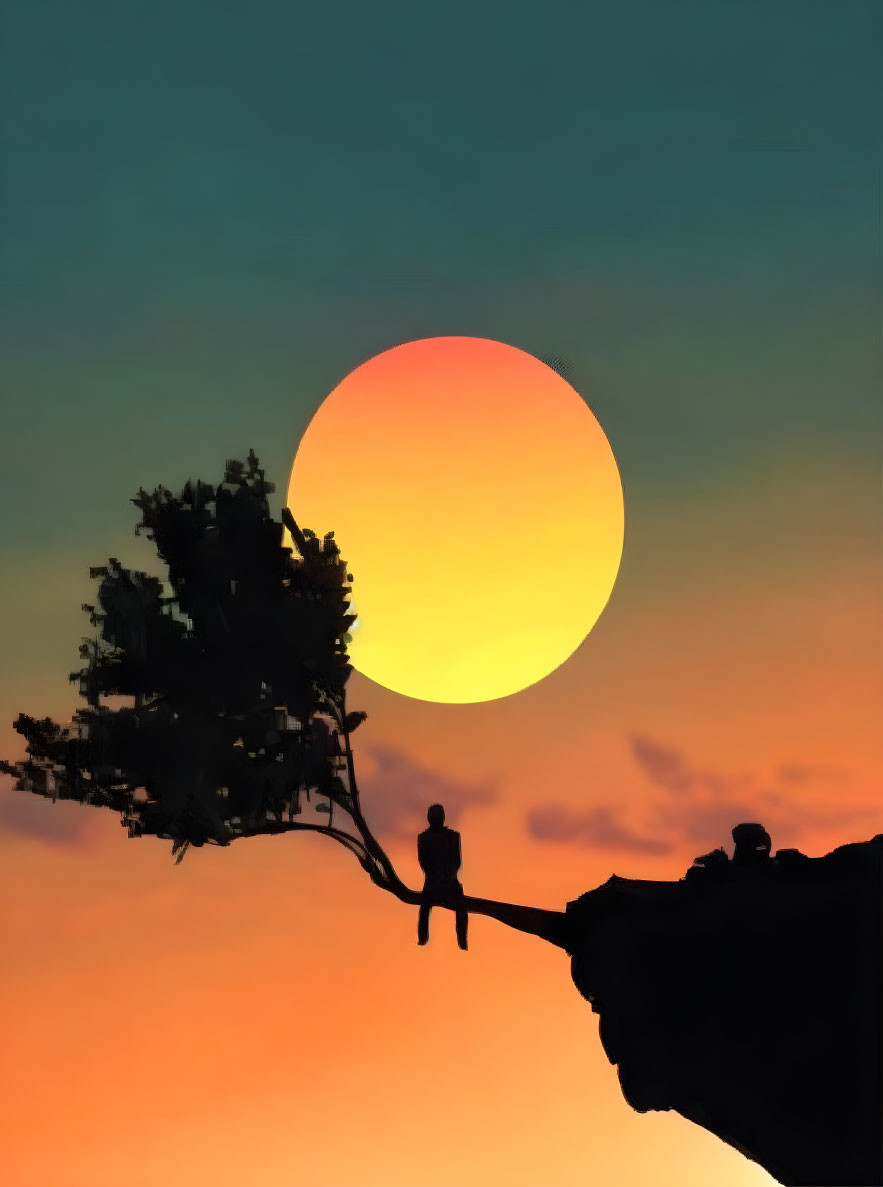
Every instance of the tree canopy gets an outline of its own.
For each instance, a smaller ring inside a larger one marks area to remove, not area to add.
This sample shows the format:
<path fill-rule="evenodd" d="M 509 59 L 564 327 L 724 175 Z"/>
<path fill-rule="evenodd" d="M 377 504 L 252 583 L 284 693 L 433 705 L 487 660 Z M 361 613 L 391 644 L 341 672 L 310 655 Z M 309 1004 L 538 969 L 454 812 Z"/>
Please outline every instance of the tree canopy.
<path fill-rule="evenodd" d="M 0 769 L 16 777 L 18 790 L 115 810 L 131 838 L 150 834 L 170 841 L 178 862 L 191 846 L 228 845 L 239 838 L 301 830 L 325 834 L 352 852 L 375 883 L 409 904 L 421 903 L 423 895 L 405 885 L 367 824 L 360 802 L 350 737 L 367 715 L 347 708 L 352 579 L 331 531 L 322 538 L 297 524 L 287 507 L 277 522 L 270 513 L 268 495 L 274 491 L 252 450 L 245 462 L 229 460 L 220 484 L 189 480 L 177 495 L 161 485 L 132 499 L 142 516 L 134 531 L 149 537 L 168 573 L 165 583 L 145 572 L 127 569 L 115 558 L 89 572 L 99 582 L 95 604 L 83 606 L 97 632 L 79 647 L 83 666 L 70 676 L 85 703 L 66 725 L 20 713 L 14 725 L 27 742 L 27 758 L 18 762 L 0 761 Z M 563 913 L 467 896 L 460 905 L 564 947 Z M 285 542 L 286 527 L 295 548 Z"/>
<path fill-rule="evenodd" d="M 56 799 L 68 799 L 117 810 L 130 836 L 150 834 L 172 840 L 178 861 L 190 845 L 227 844 L 240 837 L 306 828 L 328 834 L 353 851 L 375 880 L 390 876 L 391 867 L 361 817 L 349 738 L 367 715 L 346 710 L 346 684 L 349 676 L 350 576 L 331 532 L 321 540 L 283 511 L 284 524 L 272 518 L 267 497 L 274 489 L 251 451 L 246 462 L 229 460 L 221 484 L 189 481 L 177 495 L 161 485 L 132 499 L 142 516 L 135 530 L 148 536 L 168 571 L 168 596 L 160 579 L 122 566 L 115 558 L 89 572 L 98 582 L 96 604 L 83 606 L 98 633 L 79 647 L 84 666 L 70 676 L 85 702 L 67 726 L 21 714 L 14 725 L 27 741 L 27 759 L 1 767 L 18 778 L 17 788 Z M 283 526 L 288 527 L 297 552 L 284 543 Z"/>

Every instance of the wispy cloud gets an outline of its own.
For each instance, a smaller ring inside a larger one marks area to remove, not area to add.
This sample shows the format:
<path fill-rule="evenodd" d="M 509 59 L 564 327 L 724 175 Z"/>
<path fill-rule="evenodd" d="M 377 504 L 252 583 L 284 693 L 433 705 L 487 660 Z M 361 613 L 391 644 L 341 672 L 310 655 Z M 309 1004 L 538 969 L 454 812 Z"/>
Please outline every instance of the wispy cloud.
<path fill-rule="evenodd" d="M 627 822 L 623 808 L 597 804 L 582 811 L 570 806 L 549 805 L 529 811 L 526 820 L 527 831 L 536 840 L 631 853 L 665 854 L 690 845 L 697 851 L 731 845 L 731 830 L 739 822 L 760 821 L 782 847 L 789 847 L 808 831 L 871 820 L 876 814 L 868 808 L 842 802 L 825 809 L 794 801 L 794 789 L 813 780 L 849 781 L 849 772 L 839 767 L 795 762 L 780 764 L 773 779 L 760 781 L 753 773 L 713 770 L 692 763 L 682 749 L 639 735 L 629 737 L 630 751 L 649 782 L 667 793 L 648 804 L 639 824 Z"/>
<path fill-rule="evenodd" d="M 426 826 L 427 808 L 434 803 L 444 804 L 447 824 L 455 827 L 465 807 L 493 803 L 496 798 L 496 787 L 451 779 L 416 762 L 400 751 L 385 747 L 372 746 L 362 753 L 371 760 L 358 774 L 360 794 L 364 810 L 373 830 L 386 837 L 413 837 Z"/>
<path fill-rule="evenodd" d="M 791 762 L 780 766 L 777 771 L 778 779 L 782 782 L 790 784 L 802 784 L 813 781 L 830 781 L 843 782 L 849 778 L 849 773 L 843 768 L 821 764 L 805 764 L 797 762 Z"/>
<path fill-rule="evenodd" d="M 670 852 L 674 846 L 670 840 L 633 831 L 618 821 L 613 810 L 608 807 L 593 808 L 581 813 L 568 807 L 549 805 L 529 811 L 527 818 L 527 828 L 530 835 L 538 840 L 574 844 L 582 847 L 652 854 L 662 854 Z"/>
<path fill-rule="evenodd" d="M 705 789 L 716 794 L 727 793 L 751 783 L 751 776 L 746 774 L 728 774 L 694 766 L 689 763 L 683 751 L 664 745 L 640 735 L 632 735 L 629 740 L 631 752 L 650 781 L 671 792 L 684 792 Z"/>
<path fill-rule="evenodd" d="M 633 753 L 644 769 L 648 777 L 654 782 L 672 791 L 687 791 L 692 785 L 692 775 L 687 771 L 683 753 L 679 750 L 662 745 L 640 736 L 633 736 L 630 741 Z"/>
<path fill-rule="evenodd" d="M 95 808 L 59 801 L 53 804 L 51 800 L 26 791 L 15 791 L 10 778 L 7 786 L 0 789 L 0 831 L 51 845 L 69 848 L 81 848 L 90 843 L 93 831 L 92 826 L 96 813 Z"/>
<path fill-rule="evenodd" d="M 772 791 L 759 790 L 755 798 L 735 799 L 727 797 L 691 803 L 686 811 L 676 810 L 672 804 L 656 804 L 652 812 L 656 824 L 669 835 L 707 849 L 731 845 L 731 830 L 738 822 L 755 821 L 764 825 L 773 839 L 773 847 L 792 847 L 805 833 L 822 828 L 832 828 L 871 819 L 874 814 L 870 809 L 845 805 L 824 809 L 820 809 L 793 802 Z"/>

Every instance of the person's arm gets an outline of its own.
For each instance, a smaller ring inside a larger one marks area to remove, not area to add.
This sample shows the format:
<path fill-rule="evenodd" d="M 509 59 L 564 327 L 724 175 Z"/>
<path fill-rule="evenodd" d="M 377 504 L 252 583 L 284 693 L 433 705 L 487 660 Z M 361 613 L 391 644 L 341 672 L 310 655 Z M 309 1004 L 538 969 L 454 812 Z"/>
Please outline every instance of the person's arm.
<path fill-rule="evenodd" d="M 418 834 L 418 862 L 424 874 L 428 876 L 429 872 L 427 865 L 426 844 L 426 839 L 424 834 Z"/>
<path fill-rule="evenodd" d="M 459 832 L 454 832 L 455 844 L 455 852 L 456 860 L 455 871 L 459 871 L 462 864 L 462 859 L 461 838 Z"/>

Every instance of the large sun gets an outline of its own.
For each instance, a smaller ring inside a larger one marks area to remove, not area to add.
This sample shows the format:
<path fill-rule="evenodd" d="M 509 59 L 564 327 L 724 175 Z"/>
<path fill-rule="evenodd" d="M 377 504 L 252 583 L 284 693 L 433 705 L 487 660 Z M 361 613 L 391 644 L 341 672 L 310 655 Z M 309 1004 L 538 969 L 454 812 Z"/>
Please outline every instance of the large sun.
<path fill-rule="evenodd" d="M 490 339 L 440 336 L 394 346 L 357 367 L 325 399 L 310 422 L 296 451 L 287 502 L 297 522 L 321 535 L 331 530 L 354 577 L 352 603 L 358 617 L 349 651 L 354 668 L 383 686 L 414 698 L 446 703 L 486 701 L 512 694 L 542 679 L 571 655 L 593 627 L 611 594 L 621 558 L 624 526 L 623 493 L 618 468 L 606 436 L 585 402 L 559 374 L 526 352 Z"/>

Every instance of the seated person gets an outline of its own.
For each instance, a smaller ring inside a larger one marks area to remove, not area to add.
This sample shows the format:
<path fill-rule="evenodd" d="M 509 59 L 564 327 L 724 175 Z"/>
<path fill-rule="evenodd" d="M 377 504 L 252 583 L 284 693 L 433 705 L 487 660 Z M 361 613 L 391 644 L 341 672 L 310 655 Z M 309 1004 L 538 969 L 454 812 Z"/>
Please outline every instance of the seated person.
<path fill-rule="evenodd" d="M 435 803 L 428 810 L 429 828 L 418 836 L 418 859 L 425 876 L 424 899 L 420 906 L 418 920 L 418 945 L 425 945 L 428 941 L 430 912 L 433 904 L 456 907 L 456 933 L 460 949 L 467 949 L 468 912 L 460 905 L 465 895 L 457 877 L 461 862 L 460 834 L 444 825 L 445 816 L 443 806 Z"/>

